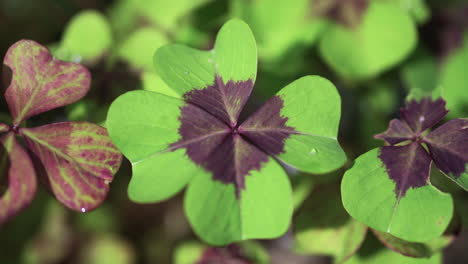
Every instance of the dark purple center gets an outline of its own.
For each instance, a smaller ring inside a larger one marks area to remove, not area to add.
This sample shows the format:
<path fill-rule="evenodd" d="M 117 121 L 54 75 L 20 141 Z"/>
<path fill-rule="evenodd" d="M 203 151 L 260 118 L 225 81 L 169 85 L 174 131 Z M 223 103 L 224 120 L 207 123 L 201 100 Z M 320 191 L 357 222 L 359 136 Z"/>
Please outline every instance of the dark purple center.
<path fill-rule="evenodd" d="M 181 109 L 179 134 L 181 135 L 181 139 L 171 145 L 172 151 L 184 147 L 191 160 L 213 174 L 213 179 L 228 184 L 233 183 L 236 188 L 236 194 L 240 196 L 240 190 L 245 188 L 245 177 L 250 171 L 255 170 L 259 171 L 264 163 L 268 161 L 268 155 L 276 155 L 282 152 L 284 148 L 284 141 L 290 134 L 295 133 L 293 129 L 285 125 L 287 118 L 280 116 L 280 111 L 283 105 L 281 98 L 275 96 L 241 125 L 238 124 L 238 117 L 252 90 L 254 84 L 251 80 L 235 82 L 231 81 L 225 83 L 217 76 L 214 84 L 203 89 L 193 90 L 184 95 L 186 103 Z M 275 129 L 282 131 L 280 134 Z"/>
<path fill-rule="evenodd" d="M 444 100 L 440 98 L 434 101 L 428 97 L 418 101 L 413 100 L 407 103 L 405 107 L 400 110 L 400 120 L 396 119 L 391 121 L 388 129 L 383 133 L 377 135 L 374 137 L 385 140 L 391 145 L 382 147 L 379 157 L 385 166 L 389 176 L 396 184 L 395 192 L 399 198 L 403 197 L 409 188 L 415 188 L 427 185 L 430 173 L 431 162 L 434 161 L 438 168 L 445 173 L 456 179 L 466 170 L 466 165 L 468 162 L 468 130 L 466 127 L 468 123 L 468 119 L 456 119 L 448 122 L 425 136 L 424 132 L 440 122 L 447 113 Z M 424 148 L 423 144 L 426 145 L 429 152 Z"/>

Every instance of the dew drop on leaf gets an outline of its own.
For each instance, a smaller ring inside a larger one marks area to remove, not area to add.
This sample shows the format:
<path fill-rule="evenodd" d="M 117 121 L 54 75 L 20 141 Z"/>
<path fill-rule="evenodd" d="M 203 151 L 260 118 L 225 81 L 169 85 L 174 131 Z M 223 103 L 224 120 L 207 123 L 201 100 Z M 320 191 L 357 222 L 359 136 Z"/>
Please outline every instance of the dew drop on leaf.
<path fill-rule="evenodd" d="M 309 153 L 309 155 L 315 155 L 317 153 L 317 149 L 313 148 L 312 148 Z"/>

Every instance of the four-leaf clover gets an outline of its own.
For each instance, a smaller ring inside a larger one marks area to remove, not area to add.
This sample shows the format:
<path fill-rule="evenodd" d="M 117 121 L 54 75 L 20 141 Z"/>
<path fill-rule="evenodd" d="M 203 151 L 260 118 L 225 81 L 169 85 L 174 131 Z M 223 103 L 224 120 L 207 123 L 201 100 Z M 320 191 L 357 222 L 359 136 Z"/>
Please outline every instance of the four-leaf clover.
<path fill-rule="evenodd" d="M 418 242 L 424 242 L 439 236 L 445 231 L 451 219 L 453 211 L 452 199 L 450 195 L 443 193 L 431 185 L 429 176 L 432 162 L 443 173 L 466 190 L 468 190 L 468 119 L 456 119 L 449 121 L 428 133 L 427 131 L 441 121 L 447 113 L 444 100 L 440 98 L 436 100 L 424 98 L 419 101 L 413 100 L 400 110 L 400 119 L 395 119 L 390 122 L 388 130 L 375 136 L 384 140 L 390 145 L 369 151 L 356 159 L 355 165 L 345 173 L 342 183 L 342 198 L 344 206 L 353 217 L 375 229 L 409 241 Z"/>
<path fill-rule="evenodd" d="M 341 167 L 347 159 L 336 138 L 340 114 L 340 98 L 333 84 L 319 76 L 307 76 L 295 81 L 281 90 L 254 113 L 244 120 L 239 120 L 239 116 L 253 89 L 257 68 L 257 53 L 255 40 L 247 24 L 239 20 L 230 20 L 219 31 L 213 50 L 201 51 L 180 45 L 170 45 L 159 48 L 154 57 L 156 69 L 163 80 L 175 91 L 176 97 L 148 91 L 131 91 L 117 98 L 109 109 L 107 123 L 110 135 L 114 143 L 132 163 L 133 173 L 128 192 L 133 201 L 145 203 L 157 202 L 169 198 L 188 185 L 185 197 L 185 212 L 195 232 L 208 243 L 219 245 L 252 238 L 272 238 L 283 234 L 289 226 L 293 208 L 290 182 L 280 163 L 284 163 L 306 172 L 315 173 L 325 173 Z"/>

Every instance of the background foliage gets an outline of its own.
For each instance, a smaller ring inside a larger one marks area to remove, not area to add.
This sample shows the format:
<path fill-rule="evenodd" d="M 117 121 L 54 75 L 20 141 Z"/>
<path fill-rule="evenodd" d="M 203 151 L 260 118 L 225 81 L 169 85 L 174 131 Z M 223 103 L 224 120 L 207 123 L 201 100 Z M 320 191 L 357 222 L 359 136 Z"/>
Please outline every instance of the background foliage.
<path fill-rule="evenodd" d="M 229 18 L 238 17 L 250 24 L 260 50 L 256 87 L 246 110 L 253 110 L 287 84 L 304 75 L 320 75 L 332 81 L 338 89 L 342 98 L 342 114 L 339 140 L 350 160 L 343 169 L 326 175 L 299 174 L 291 172 L 296 210 L 291 231 L 279 239 L 244 243 L 228 248 L 214 250 L 199 242 L 191 230 L 183 213 L 182 194 L 164 202 L 148 205 L 139 205 L 129 201 L 126 190 L 131 174 L 129 163 L 125 161 L 115 178 L 107 201 L 97 210 L 84 214 L 68 211 L 41 189 L 31 206 L 12 221 L 0 229 L 0 263 L 192 263 L 204 255 L 238 258 L 238 252 L 256 263 L 336 263 L 359 251 L 346 263 L 467 263 L 466 243 L 468 236 L 467 194 L 436 171 L 431 174 L 431 182 L 441 190 L 452 193 L 455 205 L 453 219 L 446 236 L 430 244 L 409 245 L 370 231 L 350 218 L 335 195 L 344 172 L 356 157 L 383 144 L 371 136 L 385 130 L 389 121 L 396 116 L 406 97 L 419 98 L 426 95 L 443 95 L 450 111 L 447 119 L 468 116 L 468 79 L 465 65 L 468 61 L 468 2 L 461 0 L 440 1 L 434 0 L 371 0 L 363 9 L 363 1 L 313 0 L 169 0 L 1 0 L 0 5 L 0 54 L 2 58 L 10 45 L 22 38 L 32 39 L 48 46 L 57 58 L 83 63 L 92 73 L 92 87 L 85 99 L 64 109 L 57 109 L 29 120 L 28 126 L 68 120 L 103 123 L 110 103 L 119 95 L 130 90 L 142 89 L 173 93 L 156 74 L 153 65 L 153 54 L 158 47 L 170 43 L 182 43 L 198 49 L 211 49 L 217 31 Z M 8 122 L 6 102 L 1 96 L 0 121 Z M 384 247 L 380 240 L 406 255 L 432 257 L 419 259 L 405 257 Z"/>

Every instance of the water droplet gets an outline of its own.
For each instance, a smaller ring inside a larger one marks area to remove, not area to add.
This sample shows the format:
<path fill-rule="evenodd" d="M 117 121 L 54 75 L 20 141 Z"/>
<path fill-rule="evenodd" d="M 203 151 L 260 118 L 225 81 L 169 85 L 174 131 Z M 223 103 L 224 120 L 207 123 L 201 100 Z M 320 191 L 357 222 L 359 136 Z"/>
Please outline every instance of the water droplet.
<path fill-rule="evenodd" d="M 82 58 L 79 54 L 75 54 L 72 58 L 71 60 L 76 63 L 81 63 L 82 59 Z"/>
<path fill-rule="evenodd" d="M 81 212 L 84 213 L 86 212 L 86 209 L 85 208 L 81 208 Z"/>
<path fill-rule="evenodd" d="M 190 73 L 186 71 L 183 73 L 187 75 Z"/>
<path fill-rule="evenodd" d="M 425 117 L 424 116 L 420 116 L 419 118 L 419 122 L 424 122 L 425 121 Z"/>
<path fill-rule="evenodd" d="M 309 155 L 315 155 L 317 153 L 317 149 L 313 148 L 312 148 L 309 153 Z"/>
<path fill-rule="evenodd" d="M 208 62 L 211 63 L 213 62 L 213 59 L 208 59 Z"/>

